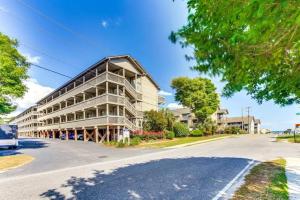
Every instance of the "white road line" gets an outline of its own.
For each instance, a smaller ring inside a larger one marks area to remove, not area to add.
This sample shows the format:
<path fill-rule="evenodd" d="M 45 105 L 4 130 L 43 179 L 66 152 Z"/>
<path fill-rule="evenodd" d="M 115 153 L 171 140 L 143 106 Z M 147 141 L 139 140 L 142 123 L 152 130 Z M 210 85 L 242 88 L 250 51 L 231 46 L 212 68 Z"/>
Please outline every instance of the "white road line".
<path fill-rule="evenodd" d="M 248 165 L 243 168 L 227 185 L 220 191 L 219 192 L 212 200 L 217 200 L 221 198 L 222 196 L 226 194 L 226 193 L 239 178 L 251 167 L 254 162 L 254 160 L 251 160 L 248 164 Z"/>
<path fill-rule="evenodd" d="M 79 169 L 87 167 L 100 166 L 108 164 L 113 164 L 124 161 L 134 161 L 139 158 L 143 158 L 147 156 L 151 156 L 150 157 L 149 161 L 153 160 L 157 160 L 155 156 L 162 154 L 166 154 L 167 158 L 168 156 L 173 154 L 167 154 L 169 153 L 180 150 L 181 149 L 171 149 L 169 150 L 165 150 L 157 152 L 149 153 L 135 156 L 119 159 L 115 160 L 111 160 L 102 162 L 98 162 L 89 164 L 71 167 L 63 168 L 55 170 L 48 171 L 30 174 L 26 175 L 22 175 L 13 177 L 9 177 L 1 179 L 0 178 L 0 183 L 7 181 L 9 181 L 21 179 L 30 177 L 34 177 L 42 175 L 46 175 L 58 172 L 62 172 L 71 170 L 75 169 Z M 162 158 L 157 159 L 158 160 Z"/>

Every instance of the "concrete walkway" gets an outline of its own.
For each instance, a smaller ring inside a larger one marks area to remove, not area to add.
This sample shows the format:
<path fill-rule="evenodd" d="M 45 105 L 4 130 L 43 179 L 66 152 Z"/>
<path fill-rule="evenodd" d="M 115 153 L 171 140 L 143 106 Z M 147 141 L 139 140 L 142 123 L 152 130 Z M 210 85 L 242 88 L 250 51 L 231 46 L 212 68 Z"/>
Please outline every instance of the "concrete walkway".
<path fill-rule="evenodd" d="M 294 158 L 288 157 L 290 158 L 286 158 L 286 172 L 288 184 L 289 198 L 291 200 L 299 200 L 300 198 L 300 158 Z"/>

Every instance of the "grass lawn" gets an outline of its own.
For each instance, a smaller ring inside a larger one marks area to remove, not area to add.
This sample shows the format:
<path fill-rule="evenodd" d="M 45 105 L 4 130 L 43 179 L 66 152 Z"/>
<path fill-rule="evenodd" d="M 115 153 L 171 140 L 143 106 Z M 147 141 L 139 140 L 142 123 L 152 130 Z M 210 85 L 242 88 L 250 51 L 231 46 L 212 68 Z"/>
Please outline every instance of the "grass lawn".
<path fill-rule="evenodd" d="M 172 140 L 167 140 L 169 139 L 163 140 L 155 140 L 141 143 L 141 144 L 137 146 L 141 147 L 145 147 L 158 148 L 169 147 L 184 144 L 207 140 L 211 139 L 215 139 L 219 138 L 220 139 L 229 135 L 221 135 L 206 136 L 198 137 L 189 137 L 175 138 Z"/>
<path fill-rule="evenodd" d="M 251 200 L 262 199 L 271 200 L 275 199 L 282 200 L 288 200 L 288 192 L 287 179 L 285 173 L 285 167 L 286 161 L 283 159 L 272 160 L 274 161 L 265 162 L 261 163 L 254 167 L 250 172 L 245 178 L 245 183 L 236 191 L 234 195 L 233 200 Z"/>
<path fill-rule="evenodd" d="M 32 156 L 26 155 L 13 155 L 9 156 L 4 156 L 0 157 L 0 171 L 9 169 L 21 166 L 31 162 L 34 158 Z"/>
<path fill-rule="evenodd" d="M 289 142 L 290 142 L 294 143 L 295 141 L 294 142 L 294 138 L 293 134 L 289 135 L 283 135 L 276 137 L 276 139 L 277 141 L 286 140 Z M 296 135 L 296 143 L 300 143 L 300 135 L 298 135 L 300 134 Z"/>

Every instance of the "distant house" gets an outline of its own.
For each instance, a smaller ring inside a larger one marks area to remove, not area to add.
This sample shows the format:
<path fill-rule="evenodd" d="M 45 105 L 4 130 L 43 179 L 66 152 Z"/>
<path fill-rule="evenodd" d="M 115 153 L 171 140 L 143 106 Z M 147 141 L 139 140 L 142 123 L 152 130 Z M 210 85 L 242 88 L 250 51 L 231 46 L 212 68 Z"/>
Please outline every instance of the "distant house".
<path fill-rule="evenodd" d="M 255 132 L 255 118 L 252 116 L 247 116 L 243 117 L 233 117 L 227 118 L 222 122 L 224 123 L 226 127 L 237 127 L 251 134 L 254 134 Z"/>
<path fill-rule="evenodd" d="M 261 121 L 253 116 L 231 117 L 226 117 L 229 113 L 227 109 L 218 109 L 211 117 L 212 120 L 215 121 L 218 127 L 218 130 L 223 130 L 227 127 L 237 127 L 242 130 L 244 130 L 248 133 L 253 134 L 257 134 L 261 133 Z M 189 128 L 189 129 L 193 129 L 197 128 L 198 120 L 189 108 L 184 107 L 184 108 L 175 109 L 170 111 L 174 114 L 176 121 L 187 124 Z"/>
<path fill-rule="evenodd" d="M 215 120 L 218 126 L 219 131 L 220 130 L 225 128 L 226 124 L 225 121 L 226 123 L 227 116 L 229 113 L 227 109 L 218 109 L 214 115 L 213 114 L 212 120 L 213 118 L 214 122 Z"/>
<path fill-rule="evenodd" d="M 198 120 L 195 116 L 194 113 L 191 112 L 190 108 L 185 107 L 183 108 L 182 108 L 171 110 L 174 116 L 176 121 L 183 123 L 187 125 L 189 129 L 193 129 L 196 128 L 197 122 L 198 124 Z"/>
<path fill-rule="evenodd" d="M 190 129 L 195 129 L 198 123 L 198 119 L 195 117 L 194 113 L 192 113 L 190 109 L 186 107 L 182 108 L 176 109 L 175 110 L 171 110 L 176 120 L 176 121 L 187 124 L 187 125 L 189 128 Z M 224 126 L 223 120 L 227 118 L 226 117 L 228 113 L 228 110 L 226 109 L 218 109 L 210 118 L 218 124 L 218 126 Z"/>
<path fill-rule="evenodd" d="M 261 132 L 261 123 L 260 119 L 255 119 L 254 124 L 254 133 L 256 134 L 260 134 Z"/>

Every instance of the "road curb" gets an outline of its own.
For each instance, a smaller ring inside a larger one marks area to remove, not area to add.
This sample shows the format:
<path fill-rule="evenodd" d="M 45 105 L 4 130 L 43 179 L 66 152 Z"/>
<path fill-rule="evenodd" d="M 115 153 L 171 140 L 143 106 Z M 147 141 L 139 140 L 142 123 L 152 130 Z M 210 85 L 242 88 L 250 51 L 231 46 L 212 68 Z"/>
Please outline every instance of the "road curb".
<path fill-rule="evenodd" d="M 233 136 L 223 136 L 225 137 L 221 137 L 209 139 L 201 141 L 194 142 L 183 144 L 173 146 L 161 148 L 164 149 L 170 149 L 183 147 L 195 145 L 203 143 L 205 143 L 218 140 L 224 139 L 232 137 Z"/>
<path fill-rule="evenodd" d="M 248 164 L 222 189 L 212 200 L 220 200 L 231 199 L 234 194 L 235 191 L 244 183 L 244 179 L 245 177 L 250 171 L 254 166 L 258 164 L 258 162 L 253 160 L 250 160 Z"/>

